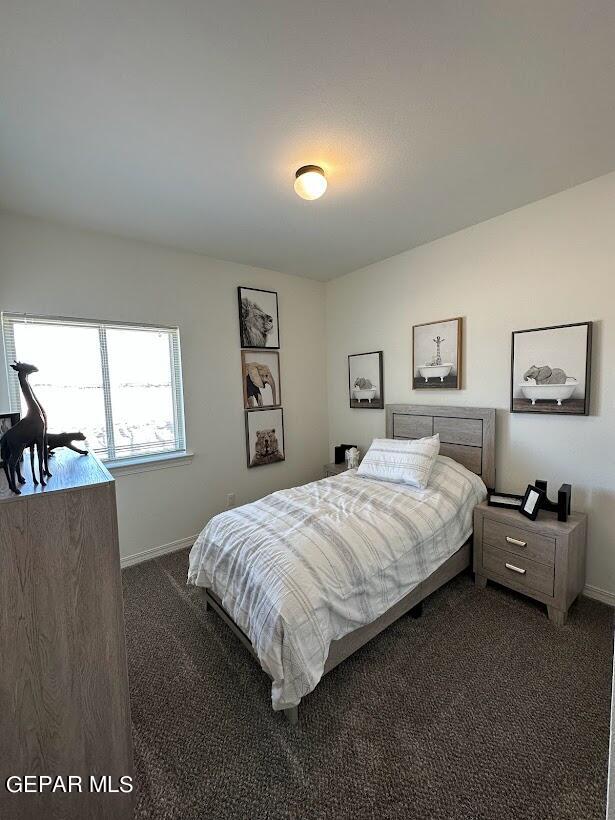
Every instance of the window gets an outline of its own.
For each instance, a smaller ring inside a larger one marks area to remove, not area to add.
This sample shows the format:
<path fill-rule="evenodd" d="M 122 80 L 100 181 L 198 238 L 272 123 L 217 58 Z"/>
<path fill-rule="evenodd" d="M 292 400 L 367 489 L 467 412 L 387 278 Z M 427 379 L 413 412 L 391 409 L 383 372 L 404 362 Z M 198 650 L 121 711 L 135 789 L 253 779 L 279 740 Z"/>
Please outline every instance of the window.
<path fill-rule="evenodd" d="M 9 367 L 13 360 L 28 362 L 37 366 L 39 371 L 30 377 L 30 383 L 47 414 L 49 430 L 53 432 L 81 431 L 87 436 L 89 448 L 107 462 L 185 451 L 185 441 L 179 329 L 4 313 L 2 322 L 11 410 L 26 412 L 16 373 Z"/>

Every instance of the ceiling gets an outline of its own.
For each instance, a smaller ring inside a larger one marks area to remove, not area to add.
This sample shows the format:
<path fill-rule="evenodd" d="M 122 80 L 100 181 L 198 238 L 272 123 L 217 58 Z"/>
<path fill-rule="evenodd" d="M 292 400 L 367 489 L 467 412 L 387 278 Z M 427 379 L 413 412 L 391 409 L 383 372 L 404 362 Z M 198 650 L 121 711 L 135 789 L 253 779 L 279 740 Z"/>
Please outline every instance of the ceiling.
<path fill-rule="evenodd" d="M 120 235 L 146 239 L 219 258 L 327 280 L 615 169 L 615 4 L 610 0 L 291 0 L 52 0 L 0 0 L 0 207 Z M 307 163 L 323 165 L 330 187 L 321 201 L 303 202 L 293 191 L 294 169 Z"/>

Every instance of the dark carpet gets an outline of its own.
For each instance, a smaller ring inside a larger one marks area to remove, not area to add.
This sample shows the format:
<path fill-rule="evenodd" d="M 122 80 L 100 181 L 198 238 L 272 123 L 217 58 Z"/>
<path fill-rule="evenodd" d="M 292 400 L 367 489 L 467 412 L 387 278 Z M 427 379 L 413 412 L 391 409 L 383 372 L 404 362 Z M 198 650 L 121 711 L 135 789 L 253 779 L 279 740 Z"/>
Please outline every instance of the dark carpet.
<path fill-rule="evenodd" d="M 184 551 L 128 569 L 123 572 L 137 789 L 137 818 L 200 819 L 367 818 L 530 820 L 542 819 L 591 820 L 605 817 L 612 647 L 612 610 L 583 597 L 573 606 L 567 626 L 558 628 L 549 623 L 541 606 L 499 587 L 476 591 L 468 574 L 459 577 L 427 600 L 420 620 L 406 616 L 324 678 L 302 705 L 299 727 L 292 727 L 270 708 L 269 680 L 254 660 L 213 612 L 204 612 L 199 591 L 185 586 L 188 552 Z"/>

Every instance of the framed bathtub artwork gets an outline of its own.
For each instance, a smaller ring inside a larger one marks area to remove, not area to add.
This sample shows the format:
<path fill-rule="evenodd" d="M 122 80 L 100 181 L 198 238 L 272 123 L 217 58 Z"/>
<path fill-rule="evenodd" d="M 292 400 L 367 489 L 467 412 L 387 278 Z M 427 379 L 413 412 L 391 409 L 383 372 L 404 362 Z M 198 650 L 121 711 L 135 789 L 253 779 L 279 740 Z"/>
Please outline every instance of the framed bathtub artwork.
<path fill-rule="evenodd" d="M 414 325 L 412 329 L 413 345 L 413 372 L 412 385 L 413 389 L 460 389 L 462 384 L 462 317 Z"/>
<path fill-rule="evenodd" d="M 526 413 L 588 415 L 590 399 L 592 322 L 577 323 L 512 332 L 511 365 L 511 393 L 510 408 L 512 413 Z"/>
<path fill-rule="evenodd" d="M 383 351 L 376 351 L 371 353 L 353 354 L 348 356 L 349 386 L 349 400 L 351 408 L 360 409 L 384 409 L 383 360 Z"/>

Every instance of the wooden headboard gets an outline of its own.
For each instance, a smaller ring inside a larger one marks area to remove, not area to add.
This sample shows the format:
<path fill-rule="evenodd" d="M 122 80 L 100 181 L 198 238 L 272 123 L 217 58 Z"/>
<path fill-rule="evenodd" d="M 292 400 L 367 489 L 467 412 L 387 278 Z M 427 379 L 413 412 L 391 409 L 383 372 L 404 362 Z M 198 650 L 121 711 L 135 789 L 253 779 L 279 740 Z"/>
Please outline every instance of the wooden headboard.
<path fill-rule="evenodd" d="M 441 443 L 440 453 L 457 461 L 471 471 L 480 476 L 489 489 L 495 489 L 495 409 L 489 408 L 457 407 L 425 405 L 394 404 L 386 406 L 386 438 L 413 439 L 439 434 Z"/>

